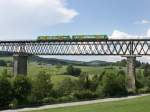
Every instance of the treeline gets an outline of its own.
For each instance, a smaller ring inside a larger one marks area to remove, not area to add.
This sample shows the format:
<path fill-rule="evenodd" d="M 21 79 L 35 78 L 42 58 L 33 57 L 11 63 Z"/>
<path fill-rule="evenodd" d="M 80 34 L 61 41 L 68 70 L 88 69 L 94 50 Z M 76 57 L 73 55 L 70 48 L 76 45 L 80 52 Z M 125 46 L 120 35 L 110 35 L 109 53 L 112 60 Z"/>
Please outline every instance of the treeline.
<path fill-rule="evenodd" d="M 120 60 L 122 61 L 112 62 L 98 61 L 84 62 L 80 61 L 82 62 L 78 61 L 71 61 L 60 59 L 55 59 L 43 58 L 36 56 L 32 56 L 34 57 L 29 58 L 29 62 L 33 62 L 34 61 L 38 62 L 39 65 L 49 64 L 54 65 L 67 65 L 69 64 L 83 66 L 109 66 L 107 65 L 115 66 L 126 67 L 127 65 L 127 61 L 126 59 Z M 12 61 L 4 60 L 0 60 L 0 66 L 8 67 L 12 67 L 13 62 Z M 138 67 L 144 68 L 145 65 L 149 63 L 144 63 L 137 60 L 136 60 L 135 64 L 137 68 Z"/>
<path fill-rule="evenodd" d="M 112 63 L 112 66 L 117 66 L 126 67 L 127 65 L 127 61 L 128 60 L 124 59 L 123 60 L 115 62 L 116 63 Z M 137 60 L 135 62 L 136 67 L 138 67 L 145 68 L 143 67 L 147 65 L 145 64 L 149 64 L 147 63 L 141 62 Z"/>
<path fill-rule="evenodd" d="M 123 70 L 119 70 L 116 73 L 104 71 L 98 75 L 91 75 L 87 73 L 82 72 L 79 68 L 75 68 L 74 66 L 70 65 L 66 68 L 66 74 L 76 76 L 76 78 L 66 78 L 55 86 L 54 85 L 51 80 L 51 75 L 45 72 L 46 71 L 41 71 L 33 78 L 21 75 L 13 76 L 8 73 L 5 69 L 0 76 L 0 107 L 1 109 L 8 108 L 14 108 L 18 107 L 48 104 L 77 101 L 86 100 L 97 99 L 99 98 L 125 96 L 131 94 L 145 93 L 150 92 L 150 66 L 148 63 L 144 70 L 140 70 L 137 72 L 136 79 L 136 84 L 137 90 L 129 94 L 126 88 L 126 78 L 125 73 Z"/>
<path fill-rule="evenodd" d="M 106 74 L 104 71 L 102 74 L 98 75 L 91 76 L 85 73 L 83 73 L 76 79 L 67 78 L 58 84 L 57 88 L 54 88 L 54 87 L 51 81 L 51 75 L 48 74 L 43 71 L 39 72 L 36 77 L 37 78 L 31 79 L 28 77 L 19 75 L 14 77 L 10 76 L 5 70 L 0 77 L 0 107 L 3 108 L 14 108 L 19 107 L 25 105 L 53 104 L 54 103 L 67 102 L 74 101 L 87 100 L 106 97 L 127 95 L 127 92 L 125 86 L 125 76 L 123 71 L 121 71 L 116 74 Z"/>
<path fill-rule="evenodd" d="M 10 61 L 0 60 L 0 66 L 8 67 L 12 67 L 12 62 Z"/>

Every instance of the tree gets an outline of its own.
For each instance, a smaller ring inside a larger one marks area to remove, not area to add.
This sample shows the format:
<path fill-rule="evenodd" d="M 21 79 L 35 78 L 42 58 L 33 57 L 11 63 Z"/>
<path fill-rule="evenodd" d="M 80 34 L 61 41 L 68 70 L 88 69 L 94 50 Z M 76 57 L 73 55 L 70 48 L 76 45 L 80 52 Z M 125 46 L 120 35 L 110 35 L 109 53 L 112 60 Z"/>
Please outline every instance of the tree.
<path fill-rule="evenodd" d="M 77 86 L 76 81 L 70 78 L 66 78 L 58 84 L 57 90 L 56 90 L 59 95 L 59 96 L 63 96 L 70 95 L 72 92 L 77 90 Z"/>
<path fill-rule="evenodd" d="M 78 86 L 81 90 L 83 89 L 87 90 L 90 89 L 91 82 L 89 77 L 88 74 L 84 73 L 79 77 Z"/>
<path fill-rule="evenodd" d="M 147 62 L 144 67 L 144 69 L 143 73 L 145 77 L 146 77 L 150 76 L 150 66 Z"/>
<path fill-rule="evenodd" d="M 70 66 L 67 66 L 67 74 L 68 74 L 72 75 L 74 71 L 74 69 L 72 65 L 68 65 Z"/>
<path fill-rule="evenodd" d="M 27 97 L 31 92 L 31 83 L 29 79 L 25 76 L 18 75 L 14 78 L 13 83 L 13 89 L 15 98 L 20 102 L 18 103 L 20 103 L 24 102 L 27 98 Z"/>
<path fill-rule="evenodd" d="M 6 77 L 0 76 L 0 108 L 3 107 L 7 107 L 10 102 L 11 102 L 12 98 L 12 87 L 10 82 Z"/>
<path fill-rule="evenodd" d="M 79 76 L 81 72 L 81 69 L 79 68 L 74 68 L 74 72 L 73 76 Z"/>
<path fill-rule="evenodd" d="M 6 61 L 2 60 L 0 60 L 0 66 L 7 66 L 7 65 Z"/>
<path fill-rule="evenodd" d="M 75 76 L 79 76 L 81 72 L 81 69 L 79 68 L 75 68 L 71 65 L 67 66 L 67 74 Z"/>
<path fill-rule="evenodd" d="M 40 71 L 37 75 L 34 81 L 33 82 L 32 96 L 36 99 L 34 100 L 38 100 L 38 101 L 43 99 L 44 98 L 48 97 L 51 93 L 52 92 L 52 88 L 53 86 L 51 82 L 51 78 L 50 75 L 43 71 Z"/>
<path fill-rule="evenodd" d="M 126 84 L 125 81 L 125 77 L 122 75 L 116 75 L 112 73 L 104 75 L 102 80 L 102 84 L 101 87 L 102 85 L 102 90 L 106 97 L 107 96 L 120 96 L 128 94 L 127 93 L 126 87 L 125 84 Z"/>
<path fill-rule="evenodd" d="M 1 76 L 4 77 L 8 78 L 12 78 L 12 76 L 8 71 L 7 69 L 3 69 L 1 73 Z"/>
<path fill-rule="evenodd" d="M 136 60 L 135 62 L 135 66 L 136 68 L 141 66 L 142 65 L 141 62 Z"/>

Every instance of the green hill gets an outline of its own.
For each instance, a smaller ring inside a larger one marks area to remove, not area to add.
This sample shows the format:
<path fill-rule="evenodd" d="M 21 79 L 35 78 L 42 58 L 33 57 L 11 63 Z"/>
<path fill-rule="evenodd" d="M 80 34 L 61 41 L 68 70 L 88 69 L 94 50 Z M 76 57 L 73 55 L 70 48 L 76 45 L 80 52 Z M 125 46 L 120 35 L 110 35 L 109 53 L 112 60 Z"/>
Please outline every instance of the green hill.
<path fill-rule="evenodd" d="M 70 64 L 74 65 L 87 66 L 92 66 L 105 65 L 109 65 L 113 63 L 111 62 L 102 61 L 98 60 L 86 62 L 82 61 L 67 60 L 62 59 L 50 58 L 45 58 L 37 56 L 33 56 L 29 58 L 29 61 L 34 62 L 42 63 L 54 65 L 60 64 L 61 65 L 66 65 Z"/>

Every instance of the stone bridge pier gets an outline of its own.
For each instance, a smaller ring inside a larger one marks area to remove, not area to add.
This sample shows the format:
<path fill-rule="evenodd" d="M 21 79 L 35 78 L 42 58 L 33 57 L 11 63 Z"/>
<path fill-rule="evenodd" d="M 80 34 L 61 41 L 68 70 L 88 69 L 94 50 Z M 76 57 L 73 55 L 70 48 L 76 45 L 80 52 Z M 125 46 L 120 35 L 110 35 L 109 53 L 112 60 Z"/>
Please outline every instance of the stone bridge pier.
<path fill-rule="evenodd" d="M 136 80 L 135 82 L 136 74 L 136 70 L 135 66 L 136 58 L 135 56 L 127 56 L 127 70 L 126 81 L 126 85 L 128 92 L 135 92 L 136 88 Z"/>
<path fill-rule="evenodd" d="M 28 56 L 26 55 L 20 55 L 16 54 L 14 55 L 13 56 L 13 74 L 16 75 L 27 75 L 27 62 Z"/>

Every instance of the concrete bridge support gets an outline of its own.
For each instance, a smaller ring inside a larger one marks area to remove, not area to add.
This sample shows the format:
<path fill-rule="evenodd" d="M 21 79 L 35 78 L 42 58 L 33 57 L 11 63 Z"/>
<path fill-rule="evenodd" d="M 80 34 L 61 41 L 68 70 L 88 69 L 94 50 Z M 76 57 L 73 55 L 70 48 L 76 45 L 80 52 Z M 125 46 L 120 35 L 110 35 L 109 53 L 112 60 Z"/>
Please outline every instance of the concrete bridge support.
<path fill-rule="evenodd" d="M 22 55 L 24 56 L 18 55 L 14 55 L 13 58 L 13 71 L 14 75 L 27 75 L 27 60 L 28 56 Z"/>
<path fill-rule="evenodd" d="M 126 77 L 127 81 L 127 88 L 128 92 L 135 92 L 136 88 L 135 80 L 136 74 L 135 65 L 136 57 L 134 56 L 128 56 L 127 59 L 127 79 Z"/>

